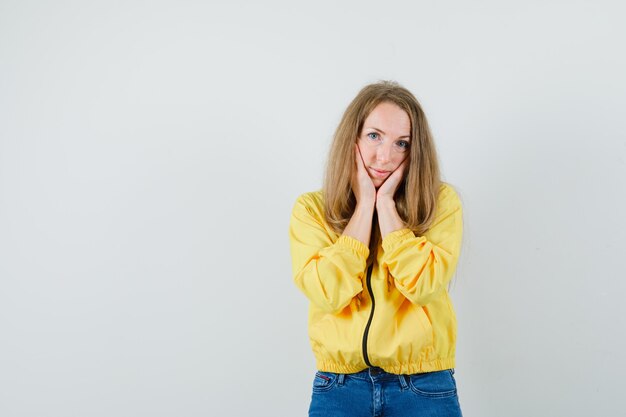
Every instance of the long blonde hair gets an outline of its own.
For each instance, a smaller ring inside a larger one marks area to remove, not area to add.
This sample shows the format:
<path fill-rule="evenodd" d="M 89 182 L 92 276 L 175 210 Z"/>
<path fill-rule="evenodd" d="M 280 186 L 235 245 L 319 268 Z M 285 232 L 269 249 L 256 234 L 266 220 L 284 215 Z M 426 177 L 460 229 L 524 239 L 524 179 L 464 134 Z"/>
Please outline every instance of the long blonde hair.
<path fill-rule="evenodd" d="M 342 234 L 356 208 L 356 198 L 351 187 L 351 177 L 356 168 L 354 146 L 361 132 L 365 120 L 372 110 L 382 102 L 390 102 L 396 104 L 408 114 L 411 124 L 410 164 L 405 171 L 405 175 L 394 196 L 398 213 L 407 227 L 420 236 L 428 230 L 435 217 L 437 198 L 442 185 L 437 155 L 432 135 L 425 115 L 418 101 L 411 92 L 396 82 L 383 80 L 363 87 L 347 108 L 335 132 L 328 156 L 323 183 L 324 213 L 326 223 L 338 234 Z M 375 248 L 380 238 L 377 223 L 374 218 L 372 233 L 371 246 Z"/>

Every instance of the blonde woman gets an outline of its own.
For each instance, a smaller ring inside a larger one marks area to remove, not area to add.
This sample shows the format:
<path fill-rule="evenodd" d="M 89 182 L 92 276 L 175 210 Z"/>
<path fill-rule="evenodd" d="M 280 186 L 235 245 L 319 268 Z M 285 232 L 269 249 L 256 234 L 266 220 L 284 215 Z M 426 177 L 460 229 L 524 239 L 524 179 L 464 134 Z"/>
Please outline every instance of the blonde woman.
<path fill-rule="evenodd" d="M 462 233 L 462 206 L 454 187 L 441 181 L 436 151 L 424 112 L 413 94 L 396 82 L 383 81 L 365 86 L 349 104 L 335 132 L 329 155 L 322 189 L 300 195 L 293 206 L 289 229 L 294 282 L 309 300 L 308 331 L 317 369 L 313 381 L 309 416 L 461 416 L 454 372 L 455 363 L 456 317 L 447 288 L 455 270 L 461 247 Z"/>

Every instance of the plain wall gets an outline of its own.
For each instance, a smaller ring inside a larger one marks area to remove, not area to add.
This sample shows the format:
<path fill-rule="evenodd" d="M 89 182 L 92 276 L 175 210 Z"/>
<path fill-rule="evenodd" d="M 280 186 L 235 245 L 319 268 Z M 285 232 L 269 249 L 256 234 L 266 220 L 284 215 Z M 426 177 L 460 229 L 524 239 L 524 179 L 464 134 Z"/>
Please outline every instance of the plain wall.
<path fill-rule="evenodd" d="M 626 75 L 624 8 L 618 1 L 277 2 L 127 1 L 0 1 L 0 6 L 0 415 L 4 417 L 40 416 L 302 416 L 308 411 L 315 365 L 307 334 L 307 300 L 293 284 L 288 239 L 288 220 L 297 195 L 320 188 L 328 146 L 345 107 L 364 85 L 384 78 L 398 81 L 417 95 L 432 125 L 444 180 L 455 186 L 463 202 L 465 227 L 462 253 L 450 291 L 458 319 L 456 380 L 464 417 L 615 416 L 622 414 L 621 385 L 624 366 L 624 285 L 626 142 Z"/>

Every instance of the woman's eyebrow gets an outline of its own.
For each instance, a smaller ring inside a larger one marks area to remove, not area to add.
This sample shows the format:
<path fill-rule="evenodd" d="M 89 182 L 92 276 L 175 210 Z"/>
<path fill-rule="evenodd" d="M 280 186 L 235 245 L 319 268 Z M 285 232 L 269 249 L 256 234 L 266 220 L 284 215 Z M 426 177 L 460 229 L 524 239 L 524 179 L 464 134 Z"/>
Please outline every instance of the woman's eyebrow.
<path fill-rule="evenodd" d="M 366 129 L 373 129 L 383 134 L 385 134 L 385 132 L 380 129 L 379 129 L 375 127 L 366 127 Z M 410 135 L 407 135 L 399 137 L 400 138 L 410 138 Z"/>

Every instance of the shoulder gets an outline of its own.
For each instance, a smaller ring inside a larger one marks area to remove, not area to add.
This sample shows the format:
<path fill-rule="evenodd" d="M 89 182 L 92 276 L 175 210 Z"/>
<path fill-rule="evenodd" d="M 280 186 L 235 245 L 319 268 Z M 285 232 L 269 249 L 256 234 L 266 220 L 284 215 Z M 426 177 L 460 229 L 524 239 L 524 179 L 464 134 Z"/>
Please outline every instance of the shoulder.
<path fill-rule="evenodd" d="M 323 194 L 322 190 L 317 190 L 300 194 L 296 199 L 294 203 L 293 210 L 295 212 L 301 211 L 305 211 L 314 216 L 319 217 L 323 214 Z"/>
<path fill-rule="evenodd" d="M 301 194 L 297 197 L 296 202 L 300 202 L 305 204 L 314 205 L 318 205 L 323 204 L 322 199 L 323 201 L 323 194 L 321 189 L 319 190 L 306 192 Z"/>
<path fill-rule="evenodd" d="M 314 191 L 311 191 L 300 194 L 296 199 L 294 205 L 303 205 L 307 207 L 318 207 L 323 206 L 323 195 L 322 190 L 318 190 Z"/>
<path fill-rule="evenodd" d="M 324 215 L 323 193 L 322 190 L 301 193 L 296 199 L 292 210 L 290 223 L 292 230 L 303 230 L 313 228 L 316 230 L 323 230 L 331 237 L 334 232 L 329 228 Z"/>
<path fill-rule="evenodd" d="M 460 196 L 455 187 L 448 183 L 442 182 L 439 193 L 438 198 L 438 211 L 443 212 L 447 212 L 458 209 L 462 209 L 462 204 Z"/>

